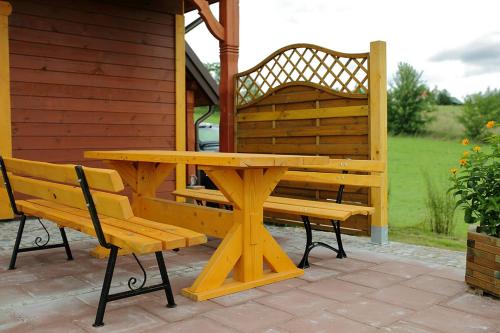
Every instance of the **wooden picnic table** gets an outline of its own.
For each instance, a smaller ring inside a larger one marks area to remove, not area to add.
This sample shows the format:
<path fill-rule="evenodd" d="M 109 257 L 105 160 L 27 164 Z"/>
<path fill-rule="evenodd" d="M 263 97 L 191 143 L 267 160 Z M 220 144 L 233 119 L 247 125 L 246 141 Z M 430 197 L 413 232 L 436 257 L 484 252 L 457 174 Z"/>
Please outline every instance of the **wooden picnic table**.
<path fill-rule="evenodd" d="M 136 216 L 180 226 L 223 239 L 205 267 L 191 287 L 183 289 L 182 293 L 189 298 L 199 301 L 229 294 L 302 275 L 304 271 L 299 270 L 263 225 L 263 205 L 289 167 L 300 167 L 304 165 L 322 165 L 328 163 L 328 157 L 257 154 L 188 152 L 184 151 L 135 151 L 90 151 L 85 153 L 86 158 L 98 159 L 106 161 L 119 172 L 125 182 L 132 190 L 132 206 Z M 231 203 L 233 207 L 232 211 L 156 198 L 156 191 L 177 165 L 185 166 L 187 164 L 198 165 L 208 176 Z M 269 271 L 264 271 L 264 262 L 269 266 Z"/>

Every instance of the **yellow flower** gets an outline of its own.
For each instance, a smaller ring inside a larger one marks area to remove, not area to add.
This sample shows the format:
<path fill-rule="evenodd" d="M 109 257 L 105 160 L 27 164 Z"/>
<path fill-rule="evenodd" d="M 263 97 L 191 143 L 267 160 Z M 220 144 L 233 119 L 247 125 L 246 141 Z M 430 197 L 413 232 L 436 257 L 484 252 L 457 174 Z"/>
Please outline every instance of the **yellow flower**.
<path fill-rule="evenodd" d="M 465 159 L 461 159 L 459 162 L 461 166 L 465 166 L 467 164 L 467 160 Z"/>
<path fill-rule="evenodd" d="M 464 145 L 468 145 L 469 144 L 469 140 L 466 138 L 465 137 L 462 141 L 463 146 Z"/>
<path fill-rule="evenodd" d="M 479 146 L 475 146 L 473 149 L 474 152 L 479 152 L 481 149 L 481 147 Z"/>
<path fill-rule="evenodd" d="M 463 157 L 466 158 L 469 156 L 469 151 L 464 151 L 463 153 Z"/>
<path fill-rule="evenodd" d="M 456 174 L 458 170 L 455 168 L 451 168 L 450 171 L 454 176 Z"/>
<path fill-rule="evenodd" d="M 488 121 L 486 125 L 486 127 L 490 129 L 494 127 L 496 123 L 494 122 L 496 121 L 490 120 L 492 121 Z"/>

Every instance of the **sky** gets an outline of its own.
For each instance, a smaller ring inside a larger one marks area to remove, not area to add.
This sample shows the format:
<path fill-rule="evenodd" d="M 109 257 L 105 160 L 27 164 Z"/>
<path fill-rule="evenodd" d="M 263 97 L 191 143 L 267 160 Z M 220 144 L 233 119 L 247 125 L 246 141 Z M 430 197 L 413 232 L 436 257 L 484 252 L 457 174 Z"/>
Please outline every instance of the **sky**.
<path fill-rule="evenodd" d="M 446 89 L 454 96 L 462 100 L 466 95 L 492 88 L 500 88 L 500 0 L 421 0 L 417 1 L 375 0 L 340 1 L 334 0 L 240 0 L 240 45 L 239 72 L 252 67 L 278 48 L 294 43 L 311 43 L 342 52 L 368 52 L 370 41 L 382 40 L 387 42 L 387 65 L 389 82 L 395 73 L 399 62 L 406 62 L 423 73 L 422 78 L 430 88 Z M 185 38 L 203 62 L 219 62 L 218 42 L 210 34 L 203 23 L 187 34 Z M 199 16 L 194 10 L 186 15 L 186 25 Z M 212 5 L 212 9 L 217 17 L 218 5 Z"/>

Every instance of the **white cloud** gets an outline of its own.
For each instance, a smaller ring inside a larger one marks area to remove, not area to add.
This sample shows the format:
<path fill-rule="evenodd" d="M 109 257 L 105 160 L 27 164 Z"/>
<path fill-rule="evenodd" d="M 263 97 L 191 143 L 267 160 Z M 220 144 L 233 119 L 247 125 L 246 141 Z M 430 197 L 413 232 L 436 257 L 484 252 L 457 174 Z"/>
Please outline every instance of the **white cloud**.
<path fill-rule="evenodd" d="M 500 0 L 477 0 L 473 2 L 461 0 L 421 0 L 417 2 L 390 0 L 360 0 L 356 1 L 320 0 L 240 0 L 240 52 L 239 69 L 244 70 L 251 67 L 278 48 L 293 43 L 304 42 L 316 44 L 344 52 L 366 52 L 369 48 L 369 42 L 373 40 L 385 40 L 387 44 L 388 73 L 391 78 L 397 67 L 397 63 L 401 61 L 407 62 L 424 73 L 423 77 L 431 87 L 436 85 L 446 89 L 459 98 L 471 93 L 483 90 L 488 87 L 500 88 L 500 73 L 492 71 L 498 64 L 498 57 L 482 62 L 480 66 L 474 65 L 474 60 L 485 56 L 476 43 L 483 37 L 492 35 L 500 30 L 500 21 L 497 16 L 500 11 Z M 218 44 L 203 25 L 187 34 L 187 40 L 205 63 L 218 61 Z M 465 62 L 459 57 L 437 62 L 432 60 L 434 55 L 449 51 L 452 55 L 469 44 L 478 48 L 476 53 L 469 54 L 473 61 Z M 192 12 L 191 17 L 197 16 Z"/>

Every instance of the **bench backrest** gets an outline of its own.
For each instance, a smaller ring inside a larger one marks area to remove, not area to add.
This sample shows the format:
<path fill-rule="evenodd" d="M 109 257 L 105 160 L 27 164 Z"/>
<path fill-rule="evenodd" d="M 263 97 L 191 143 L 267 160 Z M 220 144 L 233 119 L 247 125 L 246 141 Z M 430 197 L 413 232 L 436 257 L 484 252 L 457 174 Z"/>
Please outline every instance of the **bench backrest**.
<path fill-rule="evenodd" d="M 298 170 L 288 171 L 282 179 L 283 182 L 298 183 L 303 186 L 315 188 L 321 190 L 333 190 L 340 185 L 367 187 L 380 187 L 382 184 L 382 177 L 379 173 L 385 172 L 385 165 L 382 161 L 361 160 L 330 159 L 329 164 L 325 165 L 314 165 L 306 166 Z"/>
<path fill-rule="evenodd" d="M 65 164 L 56 164 L 12 158 L 3 158 L 3 163 L 8 174 L 8 178 L 13 192 L 21 193 L 33 197 L 50 201 L 75 208 L 88 209 L 79 181 L 75 165 Z M 98 213 L 104 215 L 120 219 L 128 219 L 134 216 L 128 197 L 114 193 L 124 190 L 124 185 L 120 176 L 115 170 L 83 167 L 85 177 Z M 5 188 L 5 181 L 0 185 Z"/>

